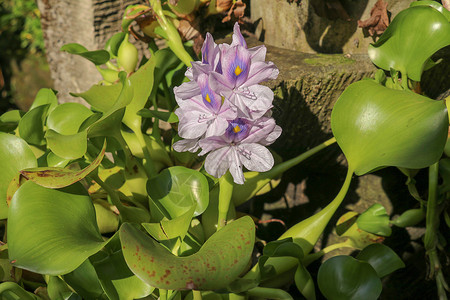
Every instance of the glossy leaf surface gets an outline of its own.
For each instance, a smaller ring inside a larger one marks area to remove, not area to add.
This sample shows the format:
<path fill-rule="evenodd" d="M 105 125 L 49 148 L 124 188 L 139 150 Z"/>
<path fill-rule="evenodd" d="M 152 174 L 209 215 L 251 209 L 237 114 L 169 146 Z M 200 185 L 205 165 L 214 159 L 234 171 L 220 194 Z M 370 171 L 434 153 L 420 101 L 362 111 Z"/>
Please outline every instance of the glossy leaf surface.
<path fill-rule="evenodd" d="M 17 127 L 20 121 L 20 120 L 24 114 L 25 113 L 19 110 L 11 110 L 4 113 L 0 116 L 0 131 L 8 133 L 14 131 Z"/>
<path fill-rule="evenodd" d="M 390 223 L 389 216 L 387 213 L 385 208 L 380 204 L 376 203 L 370 207 L 358 217 L 356 221 L 359 228 L 363 230 L 377 235 L 386 236 L 391 236 L 392 231 L 389 225 Z"/>
<path fill-rule="evenodd" d="M 157 118 L 166 122 L 170 123 L 174 123 L 179 122 L 178 117 L 175 113 L 171 112 L 160 111 L 154 110 L 143 109 L 137 112 L 137 114 L 143 117 L 148 118 Z"/>
<path fill-rule="evenodd" d="M 26 178 L 42 186 L 49 188 L 60 188 L 68 186 L 74 183 L 79 181 L 84 178 L 90 173 L 96 169 L 100 164 L 104 156 L 106 148 L 106 140 L 101 151 L 95 160 L 89 165 L 85 168 L 81 170 L 73 170 L 64 168 L 52 167 L 46 167 L 32 168 L 20 171 L 21 174 Z"/>
<path fill-rule="evenodd" d="M 398 269 L 406 267 L 404 263 L 400 258 L 391 248 L 382 244 L 372 244 L 363 249 L 356 257 L 359 260 L 365 261 L 369 263 L 375 270 L 380 278 L 385 276 L 397 270 Z"/>
<path fill-rule="evenodd" d="M 443 101 L 435 101 L 408 91 L 393 90 L 382 86 L 371 80 L 364 80 L 352 84 L 342 94 L 334 106 L 331 118 L 332 129 L 338 143 L 345 155 L 349 163 L 349 167 L 359 176 L 381 167 L 394 166 L 417 169 L 426 167 L 437 161 L 442 154 L 447 137 L 448 123 L 447 110 Z"/>
<path fill-rule="evenodd" d="M 253 220 L 249 217 L 244 217 L 230 223 L 207 240 L 200 250 L 191 256 L 183 257 L 177 257 L 167 250 L 141 231 L 129 224 L 123 224 L 120 230 L 120 238 L 125 259 L 129 267 L 137 276 L 150 285 L 158 288 L 178 290 L 194 289 L 199 290 L 212 290 L 224 288 L 234 280 L 245 268 L 249 261 L 253 248 L 255 228 Z"/>
<path fill-rule="evenodd" d="M 62 134 L 50 129 L 46 132 L 45 136 L 47 143 L 48 148 L 56 155 L 64 159 L 76 159 L 82 157 L 86 153 L 87 149 L 87 131 L 83 131 L 78 133 L 67 135 Z"/>
<path fill-rule="evenodd" d="M 32 104 L 29 109 L 29 111 L 30 111 L 39 106 L 49 104 L 50 107 L 48 111 L 50 113 L 53 109 L 57 107 L 58 103 L 58 101 L 55 92 L 51 89 L 47 88 L 43 88 L 38 91 L 38 92 Z"/>
<path fill-rule="evenodd" d="M 41 145 L 45 144 L 44 137 L 44 125 L 47 113 L 49 108 L 49 104 L 45 104 L 37 107 L 27 112 L 22 118 L 19 122 L 19 133 L 20 137 L 24 139 L 27 143 L 35 145 Z"/>
<path fill-rule="evenodd" d="M 207 180 L 204 175 L 197 171 L 183 167 L 175 166 L 162 171 L 159 175 L 152 178 L 147 182 L 147 190 L 150 197 L 159 209 L 161 214 L 168 217 L 173 218 L 179 217 L 195 206 L 195 216 L 199 215 L 205 211 L 209 202 L 209 188 Z"/>
<path fill-rule="evenodd" d="M 68 135 L 75 134 L 79 132 L 80 127 L 86 119 L 93 115 L 93 112 L 85 106 L 81 104 L 77 103 L 63 103 L 55 108 L 48 116 L 47 121 L 47 128 L 53 130 L 61 134 Z"/>
<path fill-rule="evenodd" d="M 0 132 L 0 175 L 0 218 L 2 219 L 6 218 L 8 214 L 7 199 L 7 189 L 12 179 L 17 175 L 20 170 L 28 168 L 32 168 L 37 166 L 37 161 L 32 151 L 24 140 L 16 136 L 9 134 Z"/>
<path fill-rule="evenodd" d="M 57 190 L 47 189 L 29 181 L 20 187 L 14 196 L 11 204 L 7 230 L 10 259 L 17 266 L 38 273 L 52 275 L 61 275 L 72 271 L 84 262 L 88 257 L 101 249 L 104 243 L 96 223 L 94 207 L 89 196 L 79 193 L 83 188 L 78 184 L 72 186 L 65 189 Z"/>
<path fill-rule="evenodd" d="M 415 6 L 400 12 L 394 19 L 387 29 L 375 44 L 369 46 L 368 52 L 371 59 L 378 67 L 388 71 L 392 68 L 406 74 L 410 78 L 416 81 L 420 81 L 423 70 L 430 57 L 438 50 L 446 46 L 450 45 L 450 24 L 445 15 L 433 8 L 428 6 Z"/>
<path fill-rule="evenodd" d="M 72 96 L 78 97 L 82 98 L 94 108 L 102 112 L 106 112 L 113 106 L 115 101 L 120 93 L 122 86 L 119 84 L 115 84 L 107 86 L 103 85 L 94 85 L 88 90 L 84 92 L 80 93 L 71 93 Z"/>
<path fill-rule="evenodd" d="M 379 242 L 382 242 L 384 238 L 371 233 L 365 231 L 359 228 L 357 222 L 356 222 L 358 215 L 356 212 L 350 211 L 340 217 L 336 225 L 336 233 L 340 236 L 348 238 L 347 243 L 351 246 L 357 249 L 362 249 L 371 244 Z"/>
<path fill-rule="evenodd" d="M 89 51 L 83 46 L 79 44 L 75 43 L 70 43 L 63 46 L 62 46 L 60 50 L 63 51 L 73 54 L 81 56 L 89 60 L 95 64 L 96 65 L 100 65 L 105 63 L 109 61 L 110 57 L 109 53 L 105 50 L 101 50 Z"/>
<path fill-rule="evenodd" d="M 372 267 L 369 263 L 357 260 L 349 256 L 336 256 L 325 261 L 321 266 L 318 273 L 318 283 L 320 290 L 325 297 L 330 300 L 353 300 L 366 299 L 364 300 L 378 299 L 382 289 L 381 281 Z"/>

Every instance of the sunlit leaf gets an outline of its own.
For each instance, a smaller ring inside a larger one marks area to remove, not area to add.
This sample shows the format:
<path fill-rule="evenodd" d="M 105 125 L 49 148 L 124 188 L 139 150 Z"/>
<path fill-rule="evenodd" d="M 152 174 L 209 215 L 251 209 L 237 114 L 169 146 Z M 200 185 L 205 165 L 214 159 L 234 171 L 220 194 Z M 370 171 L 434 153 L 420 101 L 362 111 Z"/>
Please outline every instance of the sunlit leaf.
<path fill-rule="evenodd" d="M 0 219 L 4 219 L 8 216 L 7 197 L 7 189 L 12 179 L 17 175 L 20 170 L 28 168 L 32 168 L 37 166 L 37 161 L 33 153 L 25 141 L 18 137 L 10 134 L 0 132 L 0 175 Z M 9 202 L 11 199 L 8 199 Z"/>
<path fill-rule="evenodd" d="M 12 110 L 2 114 L 0 117 L 0 131 L 4 132 L 9 133 L 15 130 L 19 124 L 20 120 L 25 113 L 19 110 Z"/>
<path fill-rule="evenodd" d="M 378 299 L 382 289 L 381 281 L 376 272 L 369 263 L 357 260 L 349 256 L 336 256 L 325 261 L 321 266 L 318 273 L 318 279 L 317 279 L 320 290 L 325 297 L 330 300 L 353 300 L 366 299 L 364 300 Z"/>
<path fill-rule="evenodd" d="M 109 52 L 105 50 L 101 50 L 89 51 L 83 46 L 79 44 L 75 43 L 70 43 L 63 46 L 62 46 L 60 50 L 63 51 L 73 54 L 81 56 L 89 60 L 95 64 L 96 65 L 100 65 L 105 63 L 109 61 L 110 57 Z"/>
<path fill-rule="evenodd" d="M 395 69 L 412 79 L 420 82 L 422 73 L 426 64 L 429 59 L 435 52 L 444 47 L 450 45 L 450 24 L 445 15 L 435 9 L 428 6 L 415 6 L 402 11 L 395 17 L 387 29 L 375 44 L 369 46 L 368 52 L 371 59 L 377 66 L 385 70 Z"/>
<path fill-rule="evenodd" d="M 68 135 L 75 134 L 79 132 L 80 127 L 86 119 L 93 115 L 93 112 L 83 105 L 78 103 L 63 103 L 55 108 L 48 116 L 47 121 L 47 128 L 53 130 L 61 134 Z"/>
<path fill-rule="evenodd" d="M 24 139 L 27 143 L 35 145 L 41 145 L 45 144 L 44 135 L 44 124 L 49 107 L 49 104 L 45 104 L 37 107 L 27 112 L 22 118 L 19 122 L 19 133 L 20 137 Z"/>
<path fill-rule="evenodd" d="M 31 168 L 20 171 L 23 176 L 28 179 L 42 186 L 49 188 L 60 188 L 68 186 L 86 177 L 90 173 L 96 169 L 100 164 L 104 156 L 106 147 L 106 140 L 101 151 L 95 160 L 89 165 L 85 168 L 81 170 L 73 170 L 64 168 L 52 167 L 47 167 Z"/>
<path fill-rule="evenodd" d="M 113 57 L 117 57 L 118 50 L 126 34 L 125 32 L 117 32 L 119 33 L 115 33 L 111 38 L 109 38 L 105 45 L 105 50 L 109 52 Z"/>
<path fill-rule="evenodd" d="M 37 273 L 52 275 L 61 275 L 72 271 L 84 262 L 88 257 L 101 249 L 104 243 L 97 226 L 93 204 L 88 195 L 79 192 L 84 190 L 80 184 L 76 184 L 64 189 L 56 190 L 44 188 L 30 181 L 26 181 L 14 195 L 10 208 L 7 227 L 9 256 L 14 265 Z"/>
<path fill-rule="evenodd" d="M 371 233 L 365 231 L 359 228 L 357 222 L 356 222 L 358 215 L 356 212 L 348 212 L 340 217 L 336 225 L 336 231 L 339 236 L 346 237 L 348 238 L 347 243 L 351 246 L 357 249 L 362 249 L 371 244 L 381 242 L 385 239 L 384 238 Z"/>
<path fill-rule="evenodd" d="M 356 257 L 359 260 L 368 262 L 374 269 L 377 273 L 380 278 L 385 276 L 397 270 L 398 269 L 406 267 L 404 263 L 400 258 L 391 248 L 382 244 L 372 244 L 363 249 Z"/>
<path fill-rule="evenodd" d="M 417 169 L 429 166 L 438 160 L 442 154 L 447 137 L 448 125 L 448 116 L 444 101 L 436 101 L 408 91 L 393 90 L 382 86 L 371 80 L 364 80 L 352 84 L 344 91 L 334 106 L 331 118 L 332 129 L 338 143 L 347 158 L 350 167 L 358 175 L 362 175 L 380 167 L 393 166 Z"/>
<path fill-rule="evenodd" d="M 71 93 L 72 96 L 78 97 L 82 98 L 94 108 L 99 111 L 104 112 L 108 111 L 114 104 L 118 97 L 122 88 L 121 84 L 108 85 L 110 86 L 102 85 L 94 85 L 87 91 L 80 93 Z"/>
<path fill-rule="evenodd" d="M 255 225 L 251 217 L 244 217 L 230 223 L 208 239 L 199 251 L 191 256 L 183 257 L 177 257 L 141 231 L 129 224 L 123 224 L 120 230 L 120 238 L 125 259 L 130 269 L 141 279 L 150 285 L 159 288 L 177 290 L 193 289 L 200 290 L 212 290 L 224 288 L 239 276 L 248 264 L 253 249 Z"/>
<path fill-rule="evenodd" d="M 58 101 L 55 93 L 54 90 L 47 88 L 43 88 L 38 91 L 38 92 L 32 104 L 29 109 L 29 111 L 30 111 L 39 106 L 49 104 L 49 108 L 48 113 L 50 113 L 53 109 L 57 107 L 58 103 Z"/>
<path fill-rule="evenodd" d="M 133 94 L 133 98 L 131 102 L 127 105 L 124 117 L 123 118 L 123 123 L 129 127 L 134 130 L 141 130 L 141 118 L 137 114 L 137 112 L 144 108 L 145 104 L 146 104 L 152 90 L 153 82 L 153 75 L 155 67 L 155 61 L 152 57 L 142 66 L 133 74 L 130 77 L 131 84 L 134 90 Z"/>
<path fill-rule="evenodd" d="M 67 135 L 61 134 L 51 129 L 48 129 L 45 135 L 47 141 L 47 145 L 50 150 L 55 154 L 60 157 L 64 159 L 76 159 L 82 157 L 86 153 L 87 149 L 87 131 L 83 131 L 78 133 Z"/>
<path fill-rule="evenodd" d="M 208 205 L 209 201 L 209 188 L 208 183 L 204 175 L 197 171 L 183 167 L 177 166 L 166 169 L 156 176 L 148 180 L 147 185 L 147 191 L 152 200 L 151 202 L 156 205 L 162 215 L 168 217 L 175 218 L 182 215 L 195 206 L 195 211 L 194 216 L 197 216 L 204 212 Z"/>
<path fill-rule="evenodd" d="M 392 231 L 389 225 L 390 221 L 389 215 L 387 213 L 385 208 L 380 204 L 376 203 L 370 207 L 358 217 L 356 221 L 359 228 L 363 230 L 377 235 L 386 236 L 391 236 Z"/>

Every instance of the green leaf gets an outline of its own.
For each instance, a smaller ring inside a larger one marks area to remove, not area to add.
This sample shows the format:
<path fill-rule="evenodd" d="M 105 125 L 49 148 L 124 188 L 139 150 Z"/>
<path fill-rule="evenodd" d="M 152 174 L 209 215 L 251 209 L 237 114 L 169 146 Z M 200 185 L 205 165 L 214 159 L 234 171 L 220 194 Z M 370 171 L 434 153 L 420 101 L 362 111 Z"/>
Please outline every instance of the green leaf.
<path fill-rule="evenodd" d="M 117 57 L 119 47 L 123 40 L 126 34 L 125 32 L 119 32 L 115 34 L 110 38 L 109 38 L 105 45 L 104 49 L 110 53 L 112 57 Z"/>
<path fill-rule="evenodd" d="M 383 236 L 391 236 L 392 230 L 389 225 L 390 223 L 389 216 L 387 213 L 385 208 L 380 204 L 376 203 L 370 207 L 358 217 L 356 221 L 359 228 L 367 232 Z"/>
<path fill-rule="evenodd" d="M 94 201 L 94 205 L 96 213 L 96 218 L 99 229 L 102 234 L 105 233 L 116 232 L 119 226 L 119 217 L 114 211 L 114 206 L 105 201 L 99 200 Z"/>
<path fill-rule="evenodd" d="M 362 175 L 380 167 L 393 166 L 416 169 L 427 167 L 437 161 L 442 155 L 447 137 L 448 125 L 448 114 L 443 101 L 436 101 L 408 91 L 393 90 L 382 86 L 371 80 L 364 80 L 352 84 L 343 92 L 333 108 L 331 119 L 332 130 L 337 142 L 346 156 L 350 168 L 354 170 L 357 175 Z"/>
<path fill-rule="evenodd" d="M 445 15 L 448 21 L 450 22 L 450 11 L 443 7 L 439 2 L 433 1 L 424 0 L 420 0 L 420 1 L 411 2 L 410 7 L 419 6 L 429 6 L 437 10 L 441 13 Z"/>
<path fill-rule="evenodd" d="M 428 6 L 415 6 L 402 11 L 396 16 L 383 34 L 375 44 L 369 46 L 368 53 L 372 61 L 379 67 L 385 70 L 395 69 L 412 79 L 416 81 L 420 81 L 423 70 L 429 59 L 435 52 L 444 47 L 450 45 L 450 24 L 445 15 L 435 9 Z"/>
<path fill-rule="evenodd" d="M 52 299 L 66 299 L 66 296 L 71 294 L 71 290 L 70 288 L 63 280 L 56 276 L 50 276 L 47 284 L 47 288 L 48 296 Z"/>
<path fill-rule="evenodd" d="M 48 129 L 45 135 L 46 140 L 48 148 L 55 154 L 60 157 L 64 159 L 76 159 L 82 157 L 86 153 L 87 149 L 87 131 L 83 131 L 78 133 L 67 135 L 61 134 L 53 130 Z"/>
<path fill-rule="evenodd" d="M 14 267 L 13 264 L 10 263 L 7 249 L 0 251 L 0 280 L 1 282 L 8 281 L 13 281 L 18 282 L 21 280 L 22 274 L 22 269 Z"/>
<path fill-rule="evenodd" d="M 8 186 L 12 180 L 21 169 L 32 168 L 37 166 L 37 161 L 32 151 L 24 140 L 16 136 L 9 134 L 0 132 L 0 175 L 0 219 L 4 219 L 8 216 L 7 195 Z M 8 199 L 9 202 L 12 199 Z"/>
<path fill-rule="evenodd" d="M 385 276 L 397 270 L 398 269 L 406 267 L 404 263 L 400 258 L 391 248 L 382 244 L 377 244 L 370 245 L 365 248 L 355 257 L 359 260 L 368 262 L 375 270 L 380 278 Z"/>
<path fill-rule="evenodd" d="M 24 139 L 27 143 L 40 146 L 45 144 L 44 135 L 44 125 L 47 113 L 49 109 L 49 104 L 45 104 L 37 107 L 27 112 L 22 118 L 19 122 L 18 128 L 20 137 Z"/>
<path fill-rule="evenodd" d="M 402 227 L 403 228 L 417 225 L 420 222 L 425 218 L 426 214 L 424 210 L 425 209 L 419 208 L 417 209 L 412 209 L 408 210 L 403 213 L 397 218 L 395 220 L 391 221 L 392 224 L 398 227 Z"/>
<path fill-rule="evenodd" d="M 174 123 L 179 122 L 178 116 L 175 113 L 171 112 L 153 110 L 143 109 L 139 111 L 138 110 L 137 114 L 145 118 L 157 118 L 163 121 L 170 123 Z"/>
<path fill-rule="evenodd" d="M 123 118 L 123 123 L 130 127 L 134 131 L 141 130 L 141 122 L 142 118 L 138 117 L 137 112 L 144 108 L 145 104 L 146 104 L 152 90 L 153 82 L 153 75 L 155 67 L 155 61 L 152 57 L 132 75 L 130 77 L 131 85 L 134 89 L 133 98 L 131 102 L 127 105 L 124 117 Z"/>
<path fill-rule="evenodd" d="M 71 272 L 63 276 L 64 281 L 72 287 L 78 295 L 80 295 L 84 299 L 100 299 L 104 292 L 101 286 L 99 279 L 95 270 L 89 259 L 86 259 L 81 265 Z"/>
<path fill-rule="evenodd" d="M 129 224 L 123 224 L 120 230 L 120 237 L 124 257 L 130 269 L 142 280 L 152 286 L 163 289 L 181 290 L 185 289 L 212 290 L 224 288 L 237 278 L 246 267 L 250 259 L 253 248 L 255 227 L 252 219 L 247 216 L 230 223 L 208 239 L 199 251 L 191 256 L 183 257 L 178 257 L 174 255 L 141 231 Z"/>
<path fill-rule="evenodd" d="M 7 230 L 10 261 L 16 266 L 33 272 L 55 276 L 71 272 L 83 263 L 87 258 L 101 249 L 105 244 L 99 232 L 96 221 L 94 208 L 91 199 L 86 194 L 79 194 L 84 189 L 79 183 L 65 189 L 57 190 L 47 189 L 27 180 L 16 192 L 11 203 Z"/>
<path fill-rule="evenodd" d="M 336 231 L 339 236 L 346 237 L 348 238 L 347 243 L 351 246 L 357 249 L 362 249 L 369 245 L 374 243 L 381 242 L 384 238 L 378 236 L 360 229 L 356 221 L 358 216 L 359 215 L 355 212 L 350 211 L 340 217 L 336 225 Z"/>
<path fill-rule="evenodd" d="M 53 109 L 57 107 L 58 103 L 58 101 L 55 92 L 51 89 L 47 88 L 43 88 L 38 91 L 34 100 L 34 101 L 30 107 L 29 110 L 30 111 L 39 106 L 43 105 L 50 104 L 50 107 L 48 111 L 50 113 Z"/>
<path fill-rule="evenodd" d="M 139 16 L 141 12 L 142 13 L 151 9 L 147 6 L 139 4 L 135 4 L 137 5 L 130 5 L 126 8 L 122 19 L 122 23 L 121 26 L 123 31 L 128 32 L 128 28 L 137 16 Z"/>
<path fill-rule="evenodd" d="M 55 108 L 48 116 L 47 121 L 47 125 L 48 129 L 52 129 L 58 133 L 66 135 L 70 135 L 78 133 L 80 128 L 84 121 L 90 117 L 94 113 L 92 111 L 83 105 L 78 103 L 63 103 Z"/>
<path fill-rule="evenodd" d="M 378 298 L 382 290 L 382 284 L 376 272 L 369 263 L 357 260 L 349 256 L 336 256 L 325 261 L 321 266 L 318 273 L 318 279 L 317 279 L 320 290 L 325 297 L 330 300 L 357 300 L 362 299 L 369 300 Z"/>
<path fill-rule="evenodd" d="M 299 290 L 306 299 L 311 300 L 309 299 L 314 300 L 316 299 L 315 288 L 314 282 L 310 274 L 306 268 L 301 262 L 298 266 L 294 276 L 294 281 L 298 290 Z"/>
<path fill-rule="evenodd" d="M 100 280 L 100 284 L 110 300 L 128 300 L 139 299 L 147 296 L 153 292 L 154 288 L 150 286 L 134 275 L 128 267 L 122 254 L 120 242 L 118 233 L 113 236 L 104 249 L 90 258 Z"/>
<path fill-rule="evenodd" d="M 209 201 L 209 188 L 207 180 L 204 175 L 197 171 L 179 166 L 164 169 L 159 175 L 148 180 L 147 185 L 148 194 L 152 200 L 150 205 L 155 204 L 162 215 L 172 219 L 180 216 L 187 212 L 194 206 L 195 210 L 194 217 L 202 214 L 207 208 Z"/>
<path fill-rule="evenodd" d="M 104 64 L 110 60 L 110 56 L 109 52 L 105 50 L 101 50 L 89 51 L 83 46 L 77 43 L 69 43 L 61 47 L 60 51 L 64 51 L 73 54 L 81 56 L 89 60 L 95 64 L 96 65 L 100 65 Z"/>
<path fill-rule="evenodd" d="M 41 298 L 25 290 L 15 282 L 4 282 L 0 284 L 0 294 L 2 297 L 2 299 L 7 299 L 7 300 L 11 299 L 30 300 L 42 300 Z"/>
<path fill-rule="evenodd" d="M 0 117 L 0 131 L 4 132 L 9 133 L 15 130 L 19 124 L 20 120 L 24 114 L 25 113 L 19 110 L 12 110 L 2 114 Z"/>
<path fill-rule="evenodd" d="M 106 139 L 102 149 L 102 150 L 94 161 L 82 170 L 74 170 L 62 168 L 54 167 L 47 167 L 31 168 L 20 171 L 21 174 L 26 178 L 42 186 L 49 188 L 60 188 L 68 186 L 83 179 L 90 173 L 96 169 L 100 164 L 104 156 L 106 148 Z"/>
<path fill-rule="evenodd" d="M 72 96 L 77 97 L 81 97 L 89 104 L 94 108 L 99 111 L 104 112 L 108 111 L 114 104 L 120 94 L 122 88 L 122 84 L 118 83 L 119 84 L 108 85 L 110 86 L 102 85 L 94 85 L 87 91 L 80 93 L 71 93 Z"/>
<path fill-rule="evenodd" d="M 157 223 L 143 223 L 141 224 L 148 233 L 154 238 L 159 241 L 165 240 L 169 240 L 175 238 L 180 238 L 182 241 L 190 227 L 195 208 L 193 205 L 190 210 L 180 216 L 170 220 L 165 219 Z"/>
<path fill-rule="evenodd" d="M 49 152 L 46 158 L 47 162 L 47 166 L 52 167 L 57 167 L 64 168 L 70 161 L 70 159 L 66 159 L 62 158 L 51 152 Z"/>

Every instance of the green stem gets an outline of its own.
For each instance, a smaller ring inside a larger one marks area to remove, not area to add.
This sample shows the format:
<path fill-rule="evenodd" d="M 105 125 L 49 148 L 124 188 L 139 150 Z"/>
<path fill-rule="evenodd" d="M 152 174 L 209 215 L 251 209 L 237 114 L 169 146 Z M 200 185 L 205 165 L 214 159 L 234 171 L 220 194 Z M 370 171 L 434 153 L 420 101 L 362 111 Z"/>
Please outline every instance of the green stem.
<path fill-rule="evenodd" d="M 192 58 L 189 54 L 185 49 L 180 36 L 177 30 L 170 20 L 166 18 L 162 9 L 160 0 L 149 0 L 151 6 L 153 10 L 156 14 L 158 22 L 161 27 L 165 32 L 167 36 L 167 44 L 179 59 L 189 67 L 191 67 Z"/>
<path fill-rule="evenodd" d="M 346 195 L 350 185 L 353 173 L 353 169 L 349 166 L 343 186 L 334 200 L 318 213 L 295 225 L 285 232 L 279 239 L 282 239 L 292 237 L 294 241 L 301 246 L 305 254 L 310 252 L 322 233 L 331 218 L 344 199 Z"/>
<path fill-rule="evenodd" d="M 346 240 L 345 242 L 337 243 L 329 246 L 315 253 L 307 255 L 303 260 L 303 264 L 305 267 L 312 263 L 314 261 L 320 258 L 326 254 L 337 249 L 344 248 L 354 248 L 353 244 L 352 246 L 350 240 Z"/>
<path fill-rule="evenodd" d="M 141 147 L 146 161 L 144 165 L 144 168 L 149 179 L 150 178 L 156 176 L 157 174 L 155 167 L 147 146 L 143 133 L 139 130 L 133 130 L 136 136 Z"/>
<path fill-rule="evenodd" d="M 335 212 L 342 202 L 346 195 L 350 185 L 353 173 L 353 169 L 350 165 L 343 185 L 335 199 L 319 212 L 295 225 L 285 232 L 279 239 L 290 238 L 301 247 L 305 255 L 310 253 L 328 223 Z M 275 269 L 275 274 L 279 275 L 297 266 L 298 260 L 291 257 L 274 257 L 268 259 L 267 264 L 271 264 Z M 244 278 L 251 279 L 256 278 L 259 273 L 259 265 L 257 264 L 254 268 L 247 273 Z"/>
<path fill-rule="evenodd" d="M 118 209 L 120 211 L 124 209 L 124 205 L 121 202 L 117 191 L 115 190 L 99 178 L 98 174 L 94 173 L 89 174 L 89 176 L 107 192 L 112 202 Z"/>
<path fill-rule="evenodd" d="M 191 291 L 193 292 L 193 300 L 202 300 L 202 296 L 201 291 L 195 290 Z"/>
<path fill-rule="evenodd" d="M 442 272 L 442 268 L 439 259 L 436 247 L 438 242 L 438 237 L 439 219 L 440 211 L 438 207 L 438 182 L 439 162 L 437 162 L 429 167 L 429 181 L 428 196 L 426 216 L 426 229 L 424 237 L 424 244 L 430 263 L 430 272 L 429 274 L 430 278 L 435 278 L 437 287 L 439 300 L 446 300 L 447 298 L 445 289 L 447 286 L 445 279 Z"/>
<path fill-rule="evenodd" d="M 296 157 L 289 160 L 276 165 L 270 170 L 266 172 L 260 173 L 253 177 L 247 178 L 245 183 L 242 185 L 235 185 L 232 198 L 235 206 L 238 206 L 249 200 L 256 195 L 259 190 L 260 190 L 266 185 L 274 178 L 275 178 L 291 168 L 297 165 L 318 152 L 335 143 L 336 139 L 334 137 L 303 153 Z"/>
<path fill-rule="evenodd" d="M 228 170 L 219 180 L 219 196 L 218 211 L 218 215 L 217 232 L 226 225 L 227 216 L 229 209 L 233 191 L 233 180 L 232 176 Z"/>
<path fill-rule="evenodd" d="M 159 289 L 159 299 L 161 300 L 165 300 L 169 299 L 167 297 L 167 290 L 161 289 Z"/>

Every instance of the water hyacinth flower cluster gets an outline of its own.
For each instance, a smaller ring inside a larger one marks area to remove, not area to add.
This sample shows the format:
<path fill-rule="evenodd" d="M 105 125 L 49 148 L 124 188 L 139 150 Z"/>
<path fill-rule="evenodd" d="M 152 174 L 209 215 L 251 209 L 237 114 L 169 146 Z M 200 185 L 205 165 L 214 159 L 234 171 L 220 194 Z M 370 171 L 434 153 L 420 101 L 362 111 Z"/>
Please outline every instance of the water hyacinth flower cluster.
<path fill-rule="evenodd" d="M 276 66 L 271 62 L 265 62 L 266 50 L 265 46 L 260 46 L 248 49 L 239 27 L 236 22 L 231 45 L 215 43 L 212 36 L 208 33 L 202 48 L 202 61 L 192 62 L 192 67 L 187 70 L 186 75 L 190 80 L 175 88 L 174 92 L 179 107 L 175 112 L 179 118 L 179 136 L 184 138 L 172 145 L 177 152 L 185 151 L 196 152 L 201 149 L 200 155 L 208 154 L 205 163 L 205 170 L 210 174 L 218 178 L 225 174 L 229 170 L 236 184 L 244 184 L 243 166 L 249 170 L 262 172 L 270 170 L 273 166 L 274 162 L 273 156 L 265 146 L 272 144 L 281 134 L 281 128 L 275 124 L 274 119 L 270 117 L 273 99 L 273 93 L 271 89 L 258 83 L 276 78 L 279 72 Z"/>

